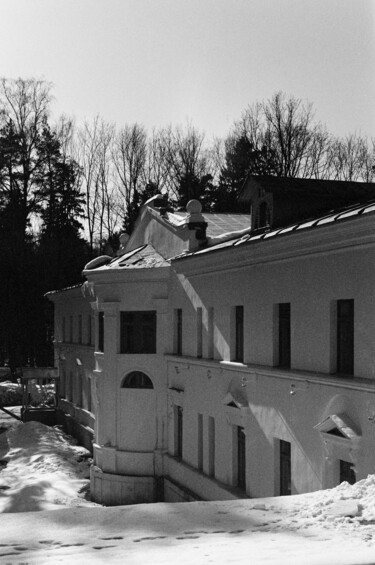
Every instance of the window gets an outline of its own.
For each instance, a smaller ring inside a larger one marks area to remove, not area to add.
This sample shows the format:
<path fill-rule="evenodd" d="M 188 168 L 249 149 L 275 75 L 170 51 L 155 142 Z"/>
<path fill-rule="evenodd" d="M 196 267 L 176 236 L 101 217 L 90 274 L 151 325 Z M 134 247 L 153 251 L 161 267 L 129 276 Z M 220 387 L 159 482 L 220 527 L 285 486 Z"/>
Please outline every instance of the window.
<path fill-rule="evenodd" d="M 209 476 L 214 477 L 215 475 L 215 419 L 211 415 L 208 419 L 208 443 L 209 441 L 208 450 L 208 472 Z"/>
<path fill-rule="evenodd" d="M 280 439 L 279 447 L 280 447 L 279 463 L 280 465 L 280 495 L 291 495 L 291 443 Z"/>
<path fill-rule="evenodd" d="M 207 354 L 207 358 L 209 359 L 213 359 L 214 357 L 214 308 L 209 306 L 208 311 L 208 335 Z"/>
<path fill-rule="evenodd" d="M 353 469 L 353 464 L 349 462 L 342 460 L 339 461 L 340 467 L 340 483 L 344 482 L 345 481 L 352 485 L 356 483 L 356 478 L 355 473 Z"/>
<path fill-rule="evenodd" d="M 202 358 L 202 344 L 203 333 L 202 312 L 202 308 L 198 306 L 197 311 L 197 358 Z"/>
<path fill-rule="evenodd" d="M 149 354 L 156 353 L 156 311 L 129 311 L 120 313 L 120 352 L 130 354 Z"/>
<path fill-rule="evenodd" d="M 239 362 L 243 362 L 244 356 L 244 310 L 243 306 L 236 306 L 235 311 L 235 361 Z"/>
<path fill-rule="evenodd" d="M 290 368 L 291 362 L 291 324 L 290 307 L 290 303 L 282 303 L 278 305 L 278 343 L 279 347 L 278 356 L 278 366 L 284 368 Z"/>
<path fill-rule="evenodd" d="M 182 309 L 175 309 L 175 343 L 174 350 L 176 355 L 182 355 Z"/>
<path fill-rule="evenodd" d="M 87 343 L 88 345 L 92 345 L 92 318 L 90 313 L 87 318 Z"/>
<path fill-rule="evenodd" d="M 133 371 L 126 376 L 122 384 L 122 388 L 143 389 L 153 389 L 153 385 L 151 379 L 144 373 L 140 371 Z"/>
<path fill-rule="evenodd" d="M 202 414 L 198 414 L 198 422 L 197 433 L 198 437 L 197 446 L 198 450 L 197 457 L 197 466 L 198 470 L 202 471 L 203 467 L 203 416 Z"/>
<path fill-rule="evenodd" d="M 62 341 L 65 342 L 66 342 L 66 320 L 65 315 L 62 319 Z"/>
<path fill-rule="evenodd" d="M 98 351 L 103 353 L 104 349 L 104 312 L 99 312 L 98 319 Z"/>
<path fill-rule="evenodd" d="M 183 453 L 183 408 L 180 406 L 175 406 L 175 456 L 182 459 Z"/>
<path fill-rule="evenodd" d="M 81 344 L 82 344 L 82 315 L 79 315 L 78 318 L 78 343 Z"/>
<path fill-rule="evenodd" d="M 59 392 L 59 396 L 63 398 L 66 398 L 66 371 L 65 364 L 61 364 L 60 369 L 60 375 Z"/>
<path fill-rule="evenodd" d="M 348 300 L 338 300 L 337 303 L 337 374 L 354 375 L 354 300 L 350 299 Z"/>
<path fill-rule="evenodd" d="M 244 428 L 241 426 L 237 426 L 237 485 L 241 490 L 246 490 L 246 438 Z"/>
<path fill-rule="evenodd" d="M 70 316 L 69 331 L 69 342 L 72 343 L 73 343 L 73 316 Z"/>

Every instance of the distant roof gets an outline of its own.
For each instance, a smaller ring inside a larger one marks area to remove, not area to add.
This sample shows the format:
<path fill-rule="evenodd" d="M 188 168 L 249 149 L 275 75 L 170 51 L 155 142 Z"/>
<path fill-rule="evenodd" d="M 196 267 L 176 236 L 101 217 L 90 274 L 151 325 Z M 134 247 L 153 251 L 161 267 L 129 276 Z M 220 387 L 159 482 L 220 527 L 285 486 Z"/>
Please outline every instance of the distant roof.
<path fill-rule="evenodd" d="M 332 211 L 327 215 L 302 221 L 286 227 L 266 230 L 261 232 L 257 231 L 251 232 L 241 237 L 235 237 L 218 244 L 203 248 L 196 251 L 180 255 L 174 258 L 178 260 L 187 257 L 195 255 L 199 255 L 216 251 L 226 248 L 235 247 L 245 244 L 258 242 L 293 233 L 301 230 L 314 229 L 325 225 L 352 219 L 370 213 L 375 213 L 375 200 L 366 204 L 349 206 L 335 211 Z"/>
<path fill-rule="evenodd" d="M 335 180 L 282 177 L 263 175 L 249 175 L 244 184 L 241 190 L 238 198 L 241 203 L 248 200 L 251 184 L 254 183 L 258 185 L 267 192 L 275 193 L 282 192 L 284 197 L 288 192 L 291 196 L 302 193 L 310 193 L 321 194 L 326 199 L 329 197 L 341 198 L 344 205 L 353 204 L 362 202 L 364 198 L 368 200 L 375 198 L 375 183 L 369 183 L 349 181 L 339 181 Z M 345 202 L 348 198 L 352 202 Z M 358 198 L 354 202 L 353 198 Z"/>
<path fill-rule="evenodd" d="M 208 237 L 216 237 L 228 232 L 241 230 L 250 227 L 250 214 L 238 214 L 222 213 L 218 214 L 210 213 L 201 213 L 207 223 L 207 228 L 206 233 Z M 183 224 L 187 216 L 187 212 L 183 211 L 173 212 L 174 213 L 168 212 L 166 215 L 166 219 L 172 224 L 177 226 Z"/>
<path fill-rule="evenodd" d="M 149 243 L 141 246 L 113 259 L 108 263 L 97 268 L 96 271 L 111 269 L 127 269 L 152 268 L 169 266 L 169 262 L 164 259 Z"/>

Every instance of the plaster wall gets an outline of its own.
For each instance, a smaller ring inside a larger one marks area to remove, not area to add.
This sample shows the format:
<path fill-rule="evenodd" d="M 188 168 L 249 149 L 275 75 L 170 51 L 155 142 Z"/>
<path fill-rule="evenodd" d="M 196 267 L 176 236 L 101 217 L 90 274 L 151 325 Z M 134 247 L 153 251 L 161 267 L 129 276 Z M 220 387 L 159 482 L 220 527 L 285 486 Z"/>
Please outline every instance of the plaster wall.
<path fill-rule="evenodd" d="M 202 307 L 204 340 L 208 339 L 207 314 L 209 307 L 214 309 L 214 358 L 224 360 L 233 360 L 233 313 L 236 305 L 244 305 L 244 362 L 270 366 L 275 364 L 274 354 L 275 344 L 275 306 L 279 303 L 289 302 L 291 306 L 291 369 L 328 373 L 335 373 L 335 318 L 333 309 L 338 299 L 354 299 L 355 311 L 354 374 L 358 377 L 375 379 L 375 365 L 372 354 L 372 337 L 375 333 L 375 293 L 373 283 L 375 272 L 375 252 L 372 248 L 362 249 L 356 248 L 334 254 L 303 257 L 296 259 L 240 268 L 233 270 L 188 277 L 181 273 L 177 275 L 179 284 L 173 284 L 171 302 L 174 307 L 183 309 L 183 354 L 195 357 L 197 345 L 196 316 L 197 308 Z"/>
<path fill-rule="evenodd" d="M 372 449 L 375 431 L 372 417 L 375 411 L 375 386 L 369 389 L 362 383 L 352 389 L 345 380 L 322 375 L 318 378 L 295 371 L 283 372 L 265 368 L 254 367 L 238 368 L 234 366 L 191 360 L 187 370 L 185 361 L 174 358 L 168 361 L 170 388 L 176 386 L 175 374 L 180 365 L 183 369 L 178 376 L 178 385 L 181 390 L 179 404 L 183 406 L 183 463 L 199 471 L 198 416 L 203 416 L 203 474 L 209 474 L 208 460 L 210 449 L 208 426 L 209 417 L 215 418 L 215 458 L 213 478 L 230 487 L 236 488 L 236 436 L 233 432 L 235 426 L 243 426 L 246 434 L 246 495 L 254 497 L 279 495 L 279 440 L 291 442 L 292 493 L 302 493 L 335 486 L 339 482 L 338 461 L 342 459 L 353 463 L 358 481 L 375 470 L 375 455 Z M 349 417 L 360 437 L 359 443 L 343 440 L 338 448 L 332 436 L 332 444 L 314 427 L 329 415 L 343 413 Z M 169 421 L 169 454 L 174 454 L 172 417 Z M 245 400 L 244 407 L 227 406 L 231 397 Z M 181 468 L 179 480 L 185 474 Z"/>

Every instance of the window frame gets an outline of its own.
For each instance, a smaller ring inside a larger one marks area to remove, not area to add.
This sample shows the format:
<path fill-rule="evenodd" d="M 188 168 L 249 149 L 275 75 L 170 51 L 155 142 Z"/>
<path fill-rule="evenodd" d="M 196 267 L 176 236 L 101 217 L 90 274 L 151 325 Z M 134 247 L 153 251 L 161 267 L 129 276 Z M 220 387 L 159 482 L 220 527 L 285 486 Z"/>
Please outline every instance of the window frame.
<path fill-rule="evenodd" d="M 343 299 L 337 300 L 336 331 L 336 374 L 344 376 L 354 376 L 354 319 L 355 315 L 354 304 L 354 299 Z M 343 311 L 348 308 L 347 312 Z"/>
<path fill-rule="evenodd" d="M 156 354 L 157 350 L 157 311 L 155 310 L 120 311 L 120 354 Z"/>

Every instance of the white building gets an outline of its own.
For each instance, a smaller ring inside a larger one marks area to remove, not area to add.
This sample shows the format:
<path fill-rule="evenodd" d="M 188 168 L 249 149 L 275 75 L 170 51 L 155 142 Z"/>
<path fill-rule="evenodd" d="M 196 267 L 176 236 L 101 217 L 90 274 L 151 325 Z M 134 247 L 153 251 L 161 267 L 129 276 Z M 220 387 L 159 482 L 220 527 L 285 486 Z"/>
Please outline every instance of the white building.
<path fill-rule="evenodd" d="M 99 259 L 85 267 L 84 299 L 75 289 L 48 294 L 56 305 L 56 357 L 64 384 L 62 407 L 83 431 L 95 423 L 91 494 L 99 503 L 118 504 L 158 500 L 204 500 L 296 494 L 334 486 L 342 480 L 357 481 L 375 471 L 375 358 L 372 340 L 375 333 L 375 202 L 374 185 L 287 180 L 250 177 L 241 197 L 251 205 L 251 217 L 239 216 L 201 214 L 199 202 L 190 203 L 186 214 L 168 212 L 160 198 L 152 199 L 143 209 L 134 232 L 119 257 Z M 83 320 L 88 321 L 89 303 L 95 319 L 95 349 L 83 327 Z M 328 205 L 335 201 L 346 208 L 327 212 L 324 206 L 324 189 L 329 194 Z M 91 382 L 91 402 L 84 396 Z M 293 215 L 288 197 L 293 199 Z M 316 216 L 308 219 L 311 209 Z"/>

